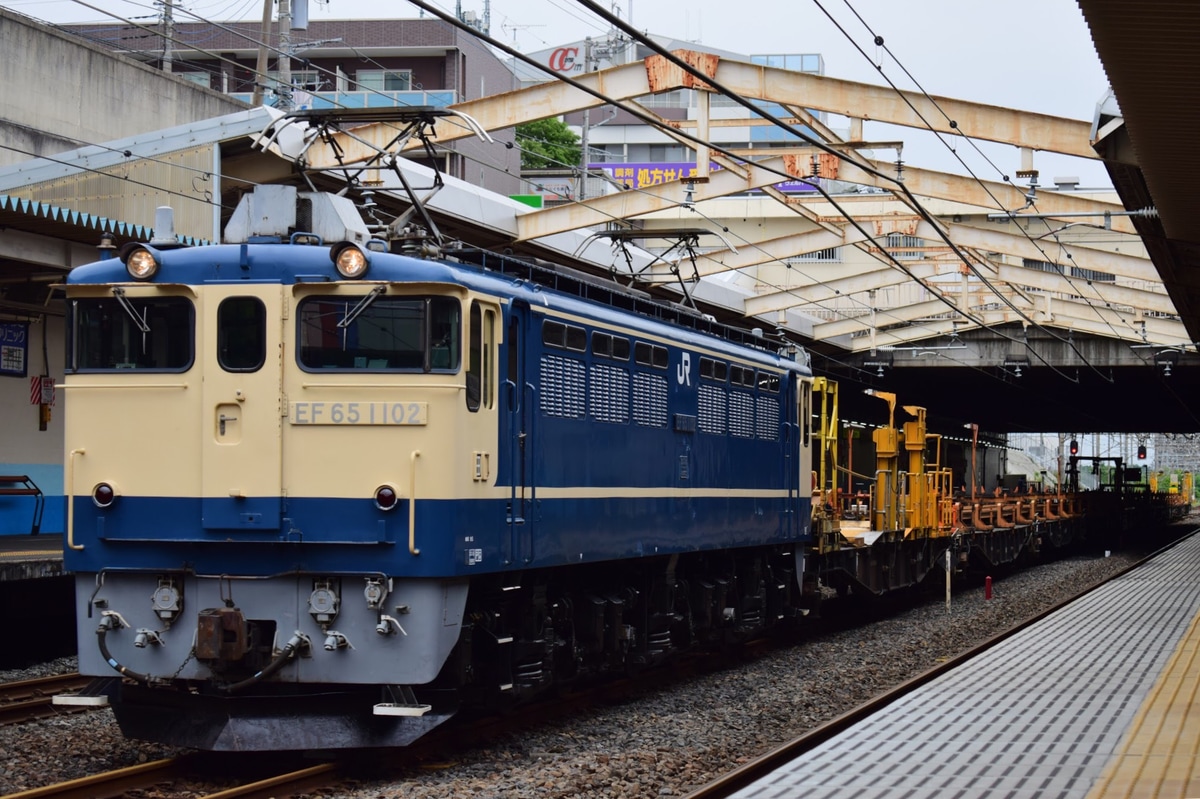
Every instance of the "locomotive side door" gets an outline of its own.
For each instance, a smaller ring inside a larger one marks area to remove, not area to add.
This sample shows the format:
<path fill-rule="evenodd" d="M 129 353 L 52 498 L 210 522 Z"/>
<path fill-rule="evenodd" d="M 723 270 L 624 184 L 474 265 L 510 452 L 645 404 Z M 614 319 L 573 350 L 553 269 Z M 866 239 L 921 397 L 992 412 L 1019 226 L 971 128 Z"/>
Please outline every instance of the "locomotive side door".
<path fill-rule="evenodd" d="M 528 340 L 532 330 L 528 303 L 517 301 L 512 304 L 506 334 L 506 362 L 501 394 L 503 405 L 502 437 L 508 454 L 506 466 L 510 481 L 510 496 L 507 505 L 508 534 L 502 544 L 502 558 L 505 564 L 521 565 L 532 560 L 532 544 L 535 491 L 532 482 L 532 438 L 531 421 L 536 410 L 534 390 L 529 381 L 529 372 L 533 369 L 526 356 L 531 350 Z"/>
<path fill-rule="evenodd" d="M 781 382 L 782 414 L 781 434 L 783 481 L 787 496 L 781 526 L 781 531 L 785 538 L 792 538 L 795 533 L 799 502 L 798 494 L 800 481 L 799 466 L 800 432 L 800 423 L 792 420 L 792 410 L 795 409 L 797 421 L 803 417 L 799 404 L 800 389 L 799 380 L 786 374 L 785 379 Z"/>
<path fill-rule="evenodd" d="M 280 285 L 217 285 L 207 286 L 196 356 L 202 360 L 203 373 L 201 435 L 202 525 L 204 529 L 275 531 L 281 527 L 282 448 L 280 407 L 281 371 L 282 294 Z"/>

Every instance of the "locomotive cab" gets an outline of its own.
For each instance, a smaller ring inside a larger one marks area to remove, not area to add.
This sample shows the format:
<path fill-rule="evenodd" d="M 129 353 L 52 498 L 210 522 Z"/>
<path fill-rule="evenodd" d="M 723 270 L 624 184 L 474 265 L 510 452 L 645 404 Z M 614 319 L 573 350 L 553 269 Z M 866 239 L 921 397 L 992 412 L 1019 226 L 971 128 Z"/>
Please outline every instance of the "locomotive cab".
<path fill-rule="evenodd" d="M 470 296 L 437 265 L 393 256 L 388 268 L 372 267 L 373 245 L 348 200 L 273 188 L 266 196 L 247 195 L 230 225 L 233 244 L 185 249 L 164 238 L 76 271 L 67 287 L 70 331 L 67 389 L 74 400 L 67 418 L 68 560 L 80 583 L 80 670 L 98 676 L 116 671 L 138 683 L 127 694 L 189 688 L 230 697 L 290 686 L 367 685 L 381 714 L 428 712 L 407 686 L 431 683 L 455 642 L 466 594 L 466 580 L 435 571 L 448 559 L 448 538 L 421 532 L 451 528 L 447 499 L 488 490 L 496 436 L 495 375 L 499 303 Z M 171 729 L 168 715 L 141 712 L 129 723 L 131 734 L 201 745 Z M 295 231 L 296 213 L 277 219 L 280 195 L 311 218 L 309 230 Z M 128 716 L 134 703 L 127 698 L 116 709 Z M 229 729 L 201 736 L 243 736 Z"/>

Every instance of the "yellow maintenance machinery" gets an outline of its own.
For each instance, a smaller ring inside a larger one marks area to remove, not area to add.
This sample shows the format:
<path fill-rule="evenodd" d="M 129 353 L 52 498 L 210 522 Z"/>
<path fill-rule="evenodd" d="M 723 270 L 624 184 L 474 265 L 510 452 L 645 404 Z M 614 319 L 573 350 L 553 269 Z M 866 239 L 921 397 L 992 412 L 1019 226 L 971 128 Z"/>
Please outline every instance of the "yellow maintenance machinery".
<path fill-rule="evenodd" d="M 886 417 L 870 432 L 874 450 L 873 473 L 853 464 L 853 436 L 861 431 L 848 426 L 843 430 L 838 418 L 838 384 L 824 377 L 814 378 L 814 447 L 813 554 L 821 564 L 821 582 L 844 593 L 864 589 L 876 593 L 919 582 L 931 569 L 948 564 L 956 571 L 974 562 L 986 568 L 1013 562 L 1024 553 L 1035 554 L 1045 545 L 1066 546 L 1079 535 L 1074 498 L 1058 494 L 1028 493 L 984 495 L 975 489 L 955 495 L 952 470 L 942 464 L 942 436 L 927 431 L 925 407 L 900 406 L 909 419 L 896 425 L 896 394 L 875 390 L 866 391 L 886 404 Z M 855 480 L 869 489 L 852 491 Z M 838 442 L 846 440 L 844 456 Z"/>

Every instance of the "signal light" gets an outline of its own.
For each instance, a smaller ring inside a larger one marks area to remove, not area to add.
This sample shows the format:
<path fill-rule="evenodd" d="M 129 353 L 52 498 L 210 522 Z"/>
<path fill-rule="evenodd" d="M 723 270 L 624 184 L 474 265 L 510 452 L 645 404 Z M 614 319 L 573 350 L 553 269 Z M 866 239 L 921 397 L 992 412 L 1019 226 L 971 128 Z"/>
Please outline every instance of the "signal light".
<path fill-rule="evenodd" d="M 1139 445 L 1137 451 L 1137 458 L 1140 460 L 1145 460 L 1147 456 L 1147 449 L 1145 445 Z"/>
<path fill-rule="evenodd" d="M 1073 439 L 1069 443 L 1069 451 L 1071 455 L 1077 455 L 1079 451 L 1079 448 L 1077 440 Z"/>

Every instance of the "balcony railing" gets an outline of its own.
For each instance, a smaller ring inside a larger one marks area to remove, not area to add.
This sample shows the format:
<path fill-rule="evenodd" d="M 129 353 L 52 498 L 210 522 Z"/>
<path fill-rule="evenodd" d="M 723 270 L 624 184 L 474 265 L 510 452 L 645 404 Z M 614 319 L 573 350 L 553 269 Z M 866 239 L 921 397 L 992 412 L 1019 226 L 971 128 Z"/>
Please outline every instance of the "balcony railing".
<path fill-rule="evenodd" d="M 457 92 L 451 90 L 426 91 L 332 92 L 307 92 L 299 90 L 293 93 L 293 99 L 297 108 L 378 108 L 396 106 L 420 106 L 445 107 L 458 102 Z M 252 93 L 233 93 L 230 95 L 249 104 L 252 99 Z M 275 98 L 271 95 L 266 95 L 264 104 L 273 105 Z"/>

